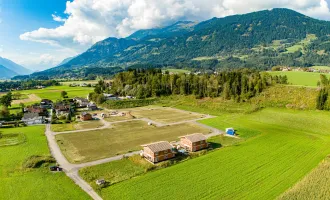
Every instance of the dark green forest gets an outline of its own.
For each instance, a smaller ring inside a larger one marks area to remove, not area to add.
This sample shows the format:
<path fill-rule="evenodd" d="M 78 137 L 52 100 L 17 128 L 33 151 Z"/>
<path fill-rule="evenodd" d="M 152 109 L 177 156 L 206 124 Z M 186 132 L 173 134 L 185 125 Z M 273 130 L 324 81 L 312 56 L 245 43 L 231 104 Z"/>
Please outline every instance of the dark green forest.
<path fill-rule="evenodd" d="M 287 76 L 277 76 L 273 77 L 267 74 L 260 75 L 262 73 L 253 70 L 245 69 L 222 72 L 210 75 L 208 74 L 196 75 L 192 73 L 188 74 L 171 74 L 167 71 L 163 73 L 161 69 L 131 69 L 131 70 L 117 74 L 111 83 L 105 83 L 104 81 L 100 81 L 96 87 L 94 93 L 90 94 L 90 98 L 99 103 L 104 102 L 103 93 L 111 93 L 120 96 L 133 96 L 138 99 L 174 95 L 194 95 L 198 98 L 209 97 L 222 97 L 227 100 L 232 99 L 238 102 L 244 101 L 249 99 L 257 94 L 261 93 L 265 88 L 277 83 L 287 84 Z"/>

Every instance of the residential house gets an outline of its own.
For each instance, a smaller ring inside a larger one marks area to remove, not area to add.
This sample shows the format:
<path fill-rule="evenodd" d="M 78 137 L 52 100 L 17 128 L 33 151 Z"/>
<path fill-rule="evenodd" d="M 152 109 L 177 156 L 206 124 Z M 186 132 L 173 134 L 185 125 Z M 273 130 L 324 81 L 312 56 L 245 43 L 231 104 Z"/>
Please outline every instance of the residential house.
<path fill-rule="evenodd" d="M 98 110 L 98 108 L 95 103 L 89 103 L 87 106 L 88 110 L 92 111 L 97 110 Z"/>
<path fill-rule="evenodd" d="M 24 112 L 27 113 L 36 113 L 40 116 L 48 116 L 48 112 L 46 108 L 42 108 L 41 106 L 32 105 L 34 106 L 31 106 L 24 108 Z"/>
<path fill-rule="evenodd" d="M 40 107 L 43 108 L 48 109 L 52 108 L 53 102 L 51 100 L 47 99 L 42 99 L 40 103 Z"/>
<path fill-rule="evenodd" d="M 69 105 L 61 104 L 57 104 L 54 109 L 55 109 L 55 111 L 57 116 L 69 115 L 71 112 L 71 106 Z"/>
<path fill-rule="evenodd" d="M 26 125 L 42 124 L 45 122 L 45 117 L 43 116 L 41 116 L 37 113 L 24 113 L 22 120 Z"/>
<path fill-rule="evenodd" d="M 80 118 L 82 121 L 86 121 L 94 119 L 93 118 L 91 114 L 86 112 L 82 112 L 84 113 L 81 113 Z"/>
<path fill-rule="evenodd" d="M 76 105 L 80 108 L 86 108 L 89 103 L 89 101 L 88 100 L 84 98 L 77 97 L 75 99 L 74 97 L 74 101 L 78 104 Z"/>
<path fill-rule="evenodd" d="M 142 145 L 143 149 L 143 157 L 147 159 L 149 161 L 153 163 L 161 162 L 162 161 L 175 157 L 175 153 L 172 151 L 173 147 L 170 143 L 165 141 L 161 141 L 161 142 L 152 143 L 150 144 Z"/>
<path fill-rule="evenodd" d="M 180 137 L 180 145 L 185 148 L 189 150 L 190 151 L 194 152 L 199 150 L 204 149 L 208 147 L 207 139 L 204 135 L 200 133 L 195 133 L 197 134 L 193 134 Z"/>
<path fill-rule="evenodd" d="M 106 100 L 120 100 L 118 97 L 112 94 L 107 94 L 105 93 L 103 94 Z"/>

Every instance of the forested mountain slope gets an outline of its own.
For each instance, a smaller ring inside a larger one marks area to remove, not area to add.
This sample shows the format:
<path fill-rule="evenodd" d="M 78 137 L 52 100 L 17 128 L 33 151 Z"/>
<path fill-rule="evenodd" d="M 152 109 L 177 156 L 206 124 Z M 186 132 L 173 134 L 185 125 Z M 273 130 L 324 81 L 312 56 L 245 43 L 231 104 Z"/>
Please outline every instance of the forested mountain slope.
<path fill-rule="evenodd" d="M 328 52 L 330 51 L 330 22 L 314 19 L 288 9 L 273 9 L 241 15 L 230 16 L 223 18 L 214 18 L 197 24 L 192 22 L 179 22 L 171 26 L 161 29 L 141 30 L 126 38 L 111 38 L 98 42 L 84 53 L 76 57 L 64 65 L 36 74 L 34 76 L 49 74 L 54 75 L 65 72 L 72 75 L 81 69 L 92 68 L 114 67 L 122 69 L 135 64 L 147 64 L 162 66 L 188 67 L 198 69 L 214 70 L 218 68 L 232 68 L 245 67 L 263 69 L 269 69 L 273 66 L 279 65 L 298 66 L 325 65 L 330 63 Z"/>

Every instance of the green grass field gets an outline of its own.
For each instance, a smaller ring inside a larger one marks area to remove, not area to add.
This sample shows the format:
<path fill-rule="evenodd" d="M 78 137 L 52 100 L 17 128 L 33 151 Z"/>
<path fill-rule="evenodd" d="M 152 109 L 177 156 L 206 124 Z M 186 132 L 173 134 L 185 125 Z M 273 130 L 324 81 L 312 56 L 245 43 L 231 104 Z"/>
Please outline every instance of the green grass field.
<path fill-rule="evenodd" d="M 310 68 L 312 68 L 318 70 L 330 70 L 330 67 L 328 66 L 314 66 Z"/>
<path fill-rule="evenodd" d="M 204 120 L 203 123 L 222 129 L 229 127 L 233 127 L 238 130 L 240 137 L 245 138 L 245 142 L 229 147 L 224 148 L 214 152 L 165 169 L 160 170 L 119 183 L 102 190 L 101 194 L 104 199 L 221 199 L 274 199 L 279 196 L 301 179 L 320 163 L 330 152 L 330 132 L 328 128 L 330 117 L 327 112 L 305 111 L 299 111 L 283 109 L 266 109 L 250 114 L 226 114 L 217 118 Z"/>
<path fill-rule="evenodd" d="M 81 163 L 105 158 L 141 149 L 141 145 L 153 142 L 162 141 L 174 141 L 178 140 L 178 137 L 184 135 L 198 132 L 207 134 L 211 131 L 209 130 L 194 124 L 188 123 L 178 125 L 158 127 L 150 126 L 149 127 L 145 121 L 132 121 L 128 122 L 122 122 L 114 124 L 113 128 L 94 131 L 65 134 L 56 135 L 57 141 L 63 153 L 70 162 L 75 163 Z"/>
<path fill-rule="evenodd" d="M 64 85 L 62 86 L 56 86 L 48 87 L 43 89 L 27 90 L 19 91 L 23 94 L 34 94 L 41 98 L 42 99 L 50 99 L 54 101 L 61 99 L 61 91 L 65 91 L 68 93 L 68 97 L 70 98 L 77 97 L 86 97 L 89 93 L 93 91 L 93 88 L 85 87 L 71 87 Z"/>
<path fill-rule="evenodd" d="M 175 74 L 186 73 L 190 73 L 190 71 L 189 70 L 181 69 L 167 68 L 169 69 L 165 69 L 161 70 L 164 72 L 167 71 L 171 73 L 177 73 Z"/>
<path fill-rule="evenodd" d="M 90 199 L 88 195 L 86 194 L 77 186 L 63 173 L 52 173 L 45 167 L 34 169 L 26 169 L 22 168 L 22 163 L 29 157 L 33 155 L 48 156 L 50 155 L 47 144 L 46 138 L 44 134 L 44 126 L 36 126 L 32 127 L 17 128 L 5 129 L 1 129 L 1 132 L 5 135 L 9 134 L 22 133 L 26 136 L 26 141 L 22 144 L 14 146 L 0 147 L 0 199 L 9 199 L 13 200 L 32 199 L 38 200 L 51 199 Z"/>
<path fill-rule="evenodd" d="M 63 82 L 59 82 L 63 85 L 67 85 L 74 84 L 79 84 L 79 85 L 84 83 L 89 84 L 96 84 L 99 82 L 96 80 L 89 80 L 85 81 L 73 81 Z"/>
<path fill-rule="evenodd" d="M 279 75 L 284 76 L 285 74 L 288 78 L 288 82 L 293 85 L 307 86 L 316 87 L 317 85 L 317 83 L 320 79 L 320 73 L 306 72 L 297 72 L 293 71 L 285 72 L 278 71 L 274 72 L 269 72 L 269 74 L 274 75 Z M 330 74 L 326 74 L 329 79 L 330 75 Z"/>

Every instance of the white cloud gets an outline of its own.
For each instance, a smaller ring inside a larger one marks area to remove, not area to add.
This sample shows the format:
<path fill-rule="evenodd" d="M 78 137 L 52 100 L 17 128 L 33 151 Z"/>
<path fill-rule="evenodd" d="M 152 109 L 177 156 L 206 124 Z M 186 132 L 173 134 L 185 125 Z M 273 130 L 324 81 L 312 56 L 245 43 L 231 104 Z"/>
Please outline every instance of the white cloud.
<path fill-rule="evenodd" d="M 330 19 L 330 15 L 328 3 L 324 0 L 240 0 L 173 0 L 73 0 L 73 2 L 67 1 L 65 14 L 69 17 L 65 19 L 53 14 L 53 20 L 65 23 L 53 29 L 40 28 L 36 30 L 22 34 L 20 39 L 44 43 L 52 45 L 75 49 L 80 52 L 90 45 L 96 42 L 111 36 L 118 37 L 124 37 L 139 29 L 144 29 L 167 25 L 175 22 L 179 20 L 196 20 L 200 21 L 215 17 L 223 17 L 228 15 L 245 13 L 264 9 L 268 9 L 276 7 L 284 7 L 293 9 L 313 17 L 324 19 Z"/>
<path fill-rule="evenodd" d="M 67 19 L 61 18 L 61 17 L 54 14 L 52 14 L 53 20 L 59 22 L 65 22 L 66 20 Z"/>

